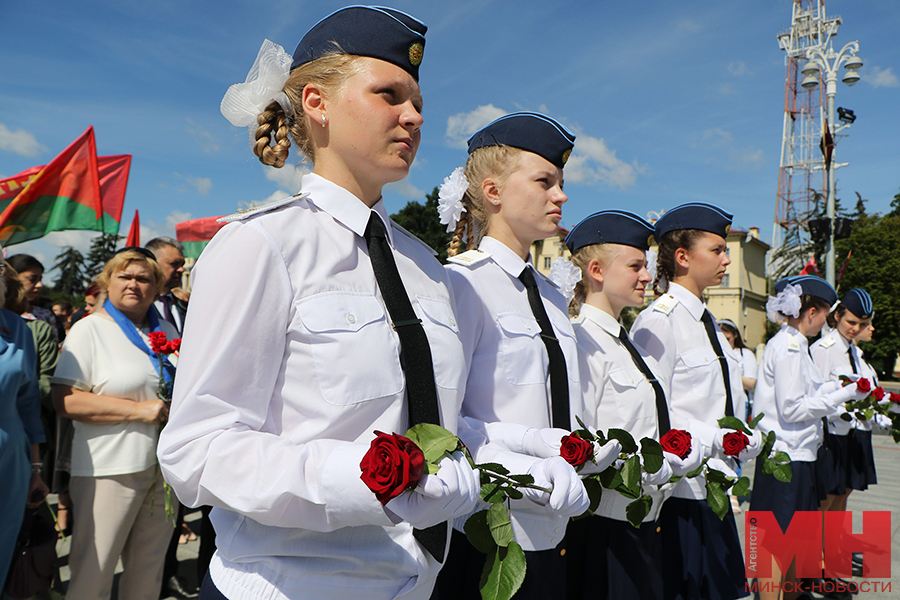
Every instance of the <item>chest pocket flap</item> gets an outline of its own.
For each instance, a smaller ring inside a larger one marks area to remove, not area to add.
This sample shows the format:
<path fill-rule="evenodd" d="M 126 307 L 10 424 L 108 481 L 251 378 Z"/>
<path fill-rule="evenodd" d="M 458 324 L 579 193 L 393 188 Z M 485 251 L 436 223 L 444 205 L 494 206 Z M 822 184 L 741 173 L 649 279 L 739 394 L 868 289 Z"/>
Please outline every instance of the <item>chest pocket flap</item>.
<path fill-rule="evenodd" d="M 507 335 L 514 336 L 525 336 L 534 337 L 540 334 L 540 328 L 536 320 L 532 317 L 525 316 L 518 313 L 502 313 L 497 316 L 497 322 L 500 327 Z"/>
<path fill-rule="evenodd" d="M 325 293 L 301 300 L 297 305 L 298 313 L 304 325 L 311 333 L 322 333 L 332 331 L 342 331 L 353 332 L 358 331 L 366 325 L 385 318 L 384 310 L 375 297 L 366 295 L 343 294 L 333 294 Z"/>

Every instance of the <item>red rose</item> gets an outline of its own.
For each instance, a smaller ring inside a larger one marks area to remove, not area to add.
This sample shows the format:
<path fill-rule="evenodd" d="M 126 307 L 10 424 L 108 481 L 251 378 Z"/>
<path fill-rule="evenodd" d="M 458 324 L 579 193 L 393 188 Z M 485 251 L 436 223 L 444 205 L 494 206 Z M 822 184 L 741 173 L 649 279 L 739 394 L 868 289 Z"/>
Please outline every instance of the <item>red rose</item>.
<path fill-rule="evenodd" d="M 728 456 L 737 457 L 749 444 L 749 438 L 741 431 L 733 431 L 723 436 L 723 451 Z"/>
<path fill-rule="evenodd" d="M 889 397 L 890 401 L 896 403 L 900 403 L 900 393 L 890 392 Z"/>
<path fill-rule="evenodd" d="M 871 384 L 869 380 L 864 378 L 860 378 L 856 383 L 858 391 L 864 393 L 871 391 Z"/>
<path fill-rule="evenodd" d="M 376 438 L 372 440 L 370 447 L 360 463 L 361 479 L 383 505 L 407 490 L 415 487 L 425 470 L 425 457 L 420 448 L 410 439 L 398 434 L 387 434 L 375 430 Z"/>
<path fill-rule="evenodd" d="M 165 333 L 161 331 L 155 331 L 148 334 L 153 352 L 158 354 L 165 351 L 165 349 L 167 342 Z"/>
<path fill-rule="evenodd" d="M 574 433 L 573 434 L 562 437 L 560 451 L 561 457 L 574 467 L 581 466 L 593 457 L 594 451 L 593 444 Z"/>
<path fill-rule="evenodd" d="M 875 400 L 880 402 L 884 397 L 886 394 L 885 390 L 881 387 L 878 387 L 873 390 L 871 395 L 875 398 Z"/>
<path fill-rule="evenodd" d="M 683 460 L 691 453 L 691 444 L 692 438 L 689 432 L 682 430 L 671 429 L 664 435 L 660 438 L 660 443 L 664 451 L 668 452 L 677 456 Z"/>

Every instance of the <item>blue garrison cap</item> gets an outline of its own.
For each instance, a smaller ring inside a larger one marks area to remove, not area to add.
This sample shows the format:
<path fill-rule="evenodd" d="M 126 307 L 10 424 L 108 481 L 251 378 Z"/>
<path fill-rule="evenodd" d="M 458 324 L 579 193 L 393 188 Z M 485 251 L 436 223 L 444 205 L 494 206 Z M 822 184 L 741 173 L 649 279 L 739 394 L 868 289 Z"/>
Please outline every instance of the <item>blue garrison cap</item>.
<path fill-rule="evenodd" d="M 874 308 L 872 300 L 870 296 L 865 290 L 859 288 L 855 288 L 847 292 L 841 300 L 841 303 L 854 315 L 861 319 L 868 319 L 872 317 L 874 312 Z"/>
<path fill-rule="evenodd" d="M 335 12 L 320 21 L 302 38 L 293 55 L 291 70 L 337 50 L 347 54 L 376 58 L 393 64 L 408 72 L 417 82 L 419 67 L 423 56 L 427 26 L 410 15 L 391 8 L 371 6 L 349 6 Z"/>
<path fill-rule="evenodd" d="M 785 288 L 787 284 L 794 285 L 800 285 L 804 295 L 808 295 L 823 299 L 830 305 L 834 305 L 838 299 L 837 293 L 830 283 L 819 277 L 811 275 L 802 275 L 784 278 L 777 282 L 775 286 L 775 290 L 776 294 L 781 292 Z"/>
<path fill-rule="evenodd" d="M 573 228 L 566 238 L 565 242 L 568 248 L 573 254 L 579 249 L 588 245 L 610 243 L 631 246 L 644 251 L 648 251 L 654 230 L 650 224 L 641 218 L 631 213 L 617 210 L 608 210 L 596 213 L 584 219 Z"/>
<path fill-rule="evenodd" d="M 689 203 L 674 208 L 664 214 L 657 222 L 655 226 L 655 237 L 658 242 L 664 234 L 671 231 L 692 229 L 709 232 L 725 238 L 730 228 L 733 216 L 719 208 L 712 205 L 701 203 Z"/>
<path fill-rule="evenodd" d="M 468 154 L 472 153 L 476 150 L 487 146 L 507 145 L 537 154 L 558 167 L 563 168 L 574 146 L 575 136 L 558 122 L 542 114 L 527 112 L 517 112 L 501 117 L 474 134 L 468 141 Z"/>

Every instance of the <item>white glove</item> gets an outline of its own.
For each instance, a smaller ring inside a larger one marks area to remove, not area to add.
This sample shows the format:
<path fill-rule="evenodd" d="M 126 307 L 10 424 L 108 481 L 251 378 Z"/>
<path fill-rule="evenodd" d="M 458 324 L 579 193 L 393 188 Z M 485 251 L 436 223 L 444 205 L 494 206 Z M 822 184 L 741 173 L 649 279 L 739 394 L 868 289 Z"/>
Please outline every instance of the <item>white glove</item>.
<path fill-rule="evenodd" d="M 388 502 L 384 507 L 388 512 L 398 517 L 400 521 L 405 521 L 417 528 L 426 528 L 469 513 L 473 511 L 480 499 L 480 479 L 479 472 L 471 467 L 461 452 L 454 452 L 452 457 L 446 457 L 440 461 L 438 473 L 423 476 L 414 490 L 406 492 Z"/>
<path fill-rule="evenodd" d="M 664 460 L 662 466 L 657 472 L 652 474 L 642 470 L 642 483 L 645 485 L 661 485 L 667 483 L 673 474 L 673 469 L 667 460 Z"/>
<path fill-rule="evenodd" d="M 900 404 L 899 404 L 895 402 L 891 402 L 890 406 L 888 408 L 889 412 L 896 413 L 900 413 Z"/>
<path fill-rule="evenodd" d="M 788 454 L 790 449 L 789 445 L 781 440 L 776 439 L 771 450 L 772 454 L 779 452 L 783 452 Z"/>
<path fill-rule="evenodd" d="M 606 444 L 602 446 L 595 442 L 593 443 L 594 451 L 593 462 L 589 461 L 584 464 L 579 472 L 580 476 L 587 476 L 601 473 L 616 461 L 621 450 L 621 443 L 617 440 L 608 440 Z"/>
<path fill-rule="evenodd" d="M 707 463 L 707 467 L 721 472 L 732 479 L 737 478 L 737 475 L 734 469 L 724 460 L 717 458 L 710 458 Z"/>
<path fill-rule="evenodd" d="M 890 430 L 892 427 L 892 420 L 884 414 L 876 413 L 872 420 L 875 425 L 884 429 Z"/>
<path fill-rule="evenodd" d="M 827 395 L 840 389 L 843 387 L 843 382 L 839 380 L 829 380 L 822 384 L 819 388 L 819 393 Z"/>
<path fill-rule="evenodd" d="M 751 434 L 747 436 L 750 443 L 740 453 L 737 458 L 742 461 L 747 461 L 757 456 L 761 452 L 764 440 L 762 436 L 758 430 L 751 430 Z M 724 456 L 724 436 L 736 430 L 729 429 L 721 429 L 716 435 L 714 443 L 716 451 L 720 453 Z"/>
<path fill-rule="evenodd" d="M 683 476 L 698 468 L 704 458 L 702 450 L 703 446 L 699 439 L 692 435 L 690 453 L 683 459 L 672 453 L 665 451 L 663 453 L 665 460 L 670 466 L 674 475 Z"/>
<path fill-rule="evenodd" d="M 824 395 L 826 399 L 835 409 L 843 409 L 843 404 L 848 401 L 865 399 L 869 394 L 869 392 L 860 392 L 855 384 L 851 383 L 833 392 Z"/>
<path fill-rule="evenodd" d="M 562 457 L 558 456 L 544 459 L 536 463 L 529 469 L 528 474 L 534 478 L 534 484 L 541 487 L 553 489 L 551 493 L 543 492 L 539 490 L 525 488 L 521 489 L 525 497 L 532 501 L 564 516 L 572 517 L 581 515 L 589 508 L 590 500 L 578 474 Z"/>
<path fill-rule="evenodd" d="M 563 429 L 553 428 L 531 428 L 525 433 L 522 443 L 524 452 L 529 455 L 540 458 L 549 458 L 560 455 L 561 439 L 565 436 L 570 435 L 570 432 Z"/>

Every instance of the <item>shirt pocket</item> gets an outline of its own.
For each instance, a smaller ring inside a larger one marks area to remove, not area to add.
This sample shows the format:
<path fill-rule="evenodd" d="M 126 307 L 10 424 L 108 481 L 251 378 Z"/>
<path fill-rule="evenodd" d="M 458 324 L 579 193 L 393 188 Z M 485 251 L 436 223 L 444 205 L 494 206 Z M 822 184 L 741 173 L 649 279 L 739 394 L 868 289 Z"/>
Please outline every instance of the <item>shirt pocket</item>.
<path fill-rule="evenodd" d="M 708 399 L 715 396 L 724 396 L 725 392 L 721 370 L 721 366 L 715 353 L 710 347 L 701 346 L 684 352 L 681 356 L 682 367 L 689 378 L 694 394 L 697 398 Z"/>
<path fill-rule="evenodd" d="M 404 381 L 399 359 L 399 346 L 392 333 L 383 307 L 373 295 L 338 293 L 323 293 L 296 302 L 297 313 L 308 333 L 316 377 L 323 397 L 328 403 L 339 406 L 349 405 L 398 394 L 403 390 Z"/>
<path fill-rule="evenodd" d="M 459 331 L 458 324 L 449 301 L 437 298 L 418 296 L 416 298 L 424 316 L 423 325 L 429 342 L 434 368 L 435 382 L 439 387 L 457 391 L 465 380 L 465 362 L 462 344 L 459 338 Z"/>
<path fill-rule="evenodd" d="M 610 388 L 615 399 L 617 413 L 622 421 L 621 426 L 626 426 L 640 420 L 654 417 L 650 410 L 651 405 L 655 408 L 655 394 L 652 387 L 641 372 L 635 367 L 625 367 L 611 370 L 608 375 Z M 648 402 L 647 393 L 653 394 L 652 402 Z"/>
<path fill-rule="evenodd" d="M 534 316 L 514 313 L 498 313 L 496 320 L 501 335 L 500 344 L 500 353 L 507 381 L 514 385 L 524 385 L 545 384 L 548 371 L 548 359 L 540 333 L 540 328 Z"/>

